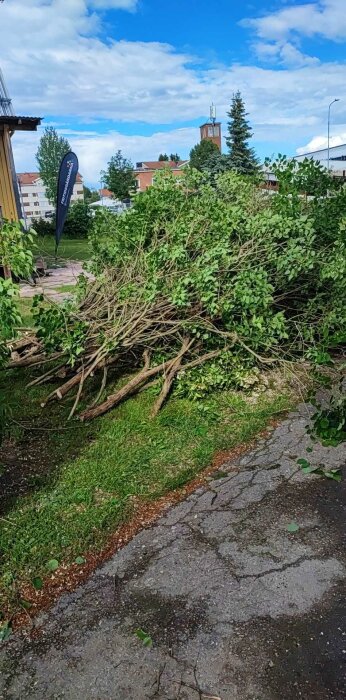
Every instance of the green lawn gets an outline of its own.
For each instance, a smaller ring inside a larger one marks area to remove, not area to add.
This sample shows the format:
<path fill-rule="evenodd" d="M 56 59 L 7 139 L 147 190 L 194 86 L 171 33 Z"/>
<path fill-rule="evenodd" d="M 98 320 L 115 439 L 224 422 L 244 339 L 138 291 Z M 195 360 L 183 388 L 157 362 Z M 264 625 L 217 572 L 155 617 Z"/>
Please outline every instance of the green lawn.
<path fill-rule="evenodd" d="M 6 606 L 11 596 L 13 576 L 19 584 L 36 576 L 47 577 L 47 562 L 54 557 L 60 564 L 73 562 L 76 557 L 101 546 L 112 531 L 131 515 L 134 499 L 154 499 L 170 490 L 180 488 L 210 463 L 215 452 L 233 447 L 250 439 L 267 424 L 272 416 L 288 409 L 292 401 L 287 395 L 267 396 L 263 393 L 256 403 L 249 403 L 238 393 L 229 391 L 217 394 L 206 402 L 198 403 L 173 397 L 155 419 L 148 417 L 154 395 L 146 392 L 120 406 L 116 410 L 87 426 L 77 421 L 65 423 L 72 399 L 61 404 L 50 404 L 42 411 L 40 402 L 53 388 L 48 386 L 25 390 L 25 383 L 32 375 L 27 370 L 0 376 L 0 389 L 12 407 L 12 415 L 16 417 L 13 439 L 19 443 L 24 438 L 18 422 L 36 426 L 35 441 L 41 441 L 50 464 L 49 478 L 38 479 L 39 486 L 33 493 L 19 497 L 1 524 L 0 544 L 1 564 L 0 594 Z"/>
<path fill-rule="evenodd" d="M 19 312 L 20 312 L 22 319 L 22 324 L 24 328 L 31 328 L 33 325 L 33 318 L 31 312 L 32 302 L 32 298 L 19 298 L 17 303 Z"/>
<path fill-rule="evenodd" d="M 31 313 L 33 298 L 19 298 L 17 304 L 18 304 L 18 308 L 22 318 L 22 326 L 25 328 L 29 328 L 33 327 L 33 317 Z M 75 290 L 75 285 L 62 285 L 57 287 L 49 291 L 55 291 L 61 293 L 71 293 Z"/>
<path fill-rule="evenodd" d="M 67 260 L 84 261 L 88 260 L 90 257 L 88 242 L 86 239 L 65 239 L 63 238 L 59 245 L 58 254 L 58 262 Z M 55 247 L 55 242 L 53 237 L 47 237 L 37 237 L 34 252 L 35 256 L 42 255 L 47 261 L 47 263 L 54 263 Z"/>

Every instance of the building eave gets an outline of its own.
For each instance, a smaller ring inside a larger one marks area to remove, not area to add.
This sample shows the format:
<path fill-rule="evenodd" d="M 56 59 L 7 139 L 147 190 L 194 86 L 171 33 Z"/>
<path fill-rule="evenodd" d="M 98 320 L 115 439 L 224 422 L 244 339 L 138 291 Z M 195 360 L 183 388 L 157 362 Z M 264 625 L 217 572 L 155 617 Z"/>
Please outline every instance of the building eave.
<path fill-rule="evenodd" d="M 11 132 L 18 131 L 36 131 L 38 126 L 41 124 L 42 118 L 19 116 L 0 116 L 0 130 L 4 130 L 5 126 L 9 128 Z"/>

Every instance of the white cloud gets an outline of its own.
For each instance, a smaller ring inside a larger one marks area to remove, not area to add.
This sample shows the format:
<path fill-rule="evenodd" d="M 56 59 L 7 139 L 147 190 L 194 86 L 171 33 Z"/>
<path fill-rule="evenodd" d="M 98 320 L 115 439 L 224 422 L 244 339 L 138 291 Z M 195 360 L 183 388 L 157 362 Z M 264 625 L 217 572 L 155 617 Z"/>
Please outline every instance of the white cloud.
<path fill-rule="evenodd" d="M 219 118 L 224 121 L 232 94 L 238 89 L 242 92 L 251 118 L 256 142 L 278 143 L 278 150 L 283 142 L 296 146 L 309 140 L 312 133 L 323 133 L 329 101 L 336 96 L 342 96 L 346 79 L 345 63 L 318 63 L 311 57 L 306 57 L 286 35 L 293 28 L 292 19 L 285 24 L 286 29 L 260 38 L 261 50 L 286 65 L 280 69 L 237 64 L 195 69 L 196 58 L 175 50 L 172 46 L 157 42 L 133 42 L 102 38 L 100 3 L 130 9 L 135 3 L 127 0 L 7 0 L 0 7 L 1 36 L 0 59 L 17 113 L 47 116 L 47 121 L 59 123 L 59 118 L 64 117 L 64 125 L 74 124 L 77 133 L 66 132 L 68 137 L 80 156 L 82 170 L 90 181 L 97 180 L 99 171 L 118 147 L 135 160 L 155 158 L 161 150 L 188 151 L 198 140 L 198 132 L 194 129 L 176 129 L 177 125 L 191 122 L 207 114 L 212 101 L 217 104 Z M 36 147 L 35 134 L 15 135 L 17 168 L 28 169 L 33 167 Z M 121 122 L 176 125 L 170 131 L 161 133 L 159 126 L 152 136 L 125 136 L 119 133 Z M 346 128 L 346 104 L 340 102 L 334 116 L 339 132 Z M 77 129 L 84 123 L 88 132 L 81 134 Z M 113 129 L 103 119 L 115 122 Z M 316 2 L 302 7 L 317 8 Z M 96 132 L 107 129 L 106 135 Z"/>
<path fill-rule="evenodd" d="M 259 18 L 243 20 L 242 25 L 254 29 L 260 38 L 271 41 L 283 40 L 293 34 L 310 37 L 317 35 L 336 41 L 342 41 L 346 36 L 346 23 L 345 0 L 320 0 L 314 2 L 296 5 L 284 8 Z"/>
<path fill-rule="evenodd" d="M 277 41 L 273 43 L 260 42 L 253 43 L 252 47 L 256 54 L 260 60 L 273 62 L 274 60 L 286 66 L 291 67 L 299 68 L 299 67 L 315 65 L 319 64 L 320 62 L 318 58 L 310 56 L 301 52 L 292 42 L 286 41 L 281 42 Z"/>
<path fill-rule="evenodd" d="M 319 135 L 310 140 L 305 146 L 300 147 L 296 149 L 296 154 L 300 155 L 327 148 L 328 146 L 328 140 L 326 136 Z M 335 135 L 330 138 L 330 147 L 332 147 L 346 144 L 346 131 Z"/>

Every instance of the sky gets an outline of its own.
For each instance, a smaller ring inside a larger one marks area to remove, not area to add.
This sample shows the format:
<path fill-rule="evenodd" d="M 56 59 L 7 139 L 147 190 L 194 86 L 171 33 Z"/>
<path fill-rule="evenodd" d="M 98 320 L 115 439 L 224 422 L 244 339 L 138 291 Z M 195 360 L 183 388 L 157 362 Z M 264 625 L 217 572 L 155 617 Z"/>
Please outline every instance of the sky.
<path fill-rule="evenodd" d="M 332 145 L 346 143 L 346 74 L 345 51 L 346 29 L 346 0 L 312 0 L 304 3 L 299 0 L 169 0 L 5 0 L 0 5 L 0 63 L 17 115 L 44 117 L 43 126 L 53 126 L 68 139 L 79 158 L 81 171 L 88 185 L 98 186 L 100 171 L 119 148 L 132 162 L 157 159 L 160 152 L 177 152 L 184 158 L 199 140 L 199 125 L 208 118 L 210 103 L 214 103 L 225 134 L 228 108 L 234 91 L 241 90 L 253 130 L 253 145 L 261 159 L 281 152 L 289 155 L 317 149 L 326 145 L 328 104 L 336 97 L 341 100 L 332 107 Z M 19 133 L 12 137 L 17 171 L 36 170 L 35 154 L 41 133 Z"/>

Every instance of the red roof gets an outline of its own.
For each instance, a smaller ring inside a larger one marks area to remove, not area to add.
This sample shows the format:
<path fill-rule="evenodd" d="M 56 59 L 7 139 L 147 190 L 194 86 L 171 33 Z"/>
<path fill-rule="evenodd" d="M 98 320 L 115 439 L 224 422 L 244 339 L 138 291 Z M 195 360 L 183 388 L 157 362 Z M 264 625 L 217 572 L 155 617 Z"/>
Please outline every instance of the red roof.
<path fill-rule="evenodd" d="M 17 175 L 18 181 L 21 186 L 29 185 L 33 185 L 40 177 L 40 174 L 37 172 L 27 172 L 23 173 L 18 173 Z M 76 182 L 81 184 L 83 181 L 82 177 L 79 172 L 77 175 Z"/>
<path fill-rule="evenodd" d="M 104 188 L 99 190 L 99 194 L 101 198 L 104 197 L 112 198 L 113 196 L 113 194 L 109 189 L 105 188 Z"/>
<path fill-rule="evenodd" d="M 142 168 L 135 168 L 136 171 L 144 169 L 152 170 L 156 170 L 168 168 L 175 169 L 179 168 L 189 162 L 185 160 L 177 163 L 174 161 L 142 161 Z"/>

